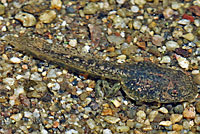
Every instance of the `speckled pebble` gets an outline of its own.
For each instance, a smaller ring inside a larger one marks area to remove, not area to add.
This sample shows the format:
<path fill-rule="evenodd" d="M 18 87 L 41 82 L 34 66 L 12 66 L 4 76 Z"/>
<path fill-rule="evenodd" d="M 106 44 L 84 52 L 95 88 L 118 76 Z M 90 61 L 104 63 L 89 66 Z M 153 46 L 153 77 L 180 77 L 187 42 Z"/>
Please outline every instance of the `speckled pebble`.
<path fill-rule="evenodd" d="M 70 46 L 75 47 L 76 47 L 77 43 L 77 40 L 75 39 L 70 39 L 69 44 Z"/>
<path fill-rule="evenodd" d="M 98 10 L 99 6 L 95 3 L 89 3 L 84 7 L 83 12 L 86 14 L 95 14 Z"/>
<path fill-rule="evenodd" d="M 117 132 L 123 132 L 121 133 L 126 132 L 127 132 L 131 129 L 127 126 L 117 126 L 116 129 Z"/>
<path fill-rule="evenodd" d="M 178 124 L 174 124 L 172 127 L 174 131 L 181 131 L 183 128 L 183 126 Z"/>
<path fill-rule="evenodd" d="M 96 126 L 95 121 L 92 119 L 88 119 L 86 122 L 90 129 L 94 129 Z"/>

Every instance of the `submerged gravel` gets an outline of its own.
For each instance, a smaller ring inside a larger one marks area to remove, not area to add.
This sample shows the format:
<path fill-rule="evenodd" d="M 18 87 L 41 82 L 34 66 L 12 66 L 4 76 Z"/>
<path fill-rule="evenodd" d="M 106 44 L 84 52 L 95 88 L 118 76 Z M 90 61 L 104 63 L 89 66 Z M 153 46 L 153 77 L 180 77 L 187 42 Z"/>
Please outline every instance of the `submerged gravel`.
<path fill-rule="evenodd" d="M 147 60 L 166 67 L 170 67 L 183 70 L 194 75 L 194 81 L 200 85 L 199 61 L 200 47 L 199 35 L 200 25 L 200 4 L 199 0 L 178 0 L 174 1 L 164 0 L 108 0 L 103 1 L 97 0 L 70 1 L 52 0 L 32 0 L 28 1 L 24 0 L 17 1 L 11 0 L 8 1 L 2 0 L 0 6 L 0 22 L 1 38 L 8 34 L 27 34 L 30 36 L 40 36 L 44 38 L 50 43 L 56 43 L 65 46 L 70 49 L 77 49 L 82 54 L 87 53 L 111 62 L 131 62 Z M 65 68 L 60 67 L 47 62 L 36 59 L 15 50 L 4 41 L 2 39 L 0 46 L 0 133 L 8 134 L 15 133 L 28 133 L 33 134 L 40 133 L 44 134 L 53 133 L 78 134 L 86 133 L 103 134 L 125 133 L 134 134 L 196 134 L 200 133 L 200 101 L 199 96 L 192 102 L 188 102 L 168 104 L 157 104 L 137 102 L 130 100 L 121 90 L 110 97 L 106 96 L 106 86 L 100 85 L 101 93 L 97 92 L 98 79 L 89 78 L 84 74 L 74 74 Z M 110 86 L 115 85 L 111 81 Z"/>

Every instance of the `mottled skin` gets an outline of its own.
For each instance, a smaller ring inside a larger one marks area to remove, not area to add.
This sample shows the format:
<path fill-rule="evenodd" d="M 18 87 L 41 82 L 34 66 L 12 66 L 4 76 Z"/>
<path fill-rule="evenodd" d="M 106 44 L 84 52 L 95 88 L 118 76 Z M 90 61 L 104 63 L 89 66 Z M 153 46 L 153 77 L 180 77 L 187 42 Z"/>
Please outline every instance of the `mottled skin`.
<path fill-rule="evenodd" d="M 91 58 L 88 56 L 80 56 L 76 52 L 69 49 L 65 48 L 61 45 L 49 44 L 44 39 L 38 38 L 30 38 L 26 36 L 19 37 L 15 37 L 10 35 L 5 38 L 16 50 L 20 50 L 37 58 L 44 60 L 52 61 L 54 63 L 62 66 L 74 72 L 83 73 L 81 72 L 87 73 L 91 76 L 100 78 L 105 79 L 109 79 L 119 81 L 121 84 L 125 93 L 132 99 L 137 101 L 148 102 L 171 103 L 177 102 L 188 101 L 193 100 L 197 94 L 197 88 L 190 77 L 181 71 L 167 68 L 160 67 L 150 62 L 128 63 L 119 64 L 110 62 L 106 62 L 102 60 Z"/>

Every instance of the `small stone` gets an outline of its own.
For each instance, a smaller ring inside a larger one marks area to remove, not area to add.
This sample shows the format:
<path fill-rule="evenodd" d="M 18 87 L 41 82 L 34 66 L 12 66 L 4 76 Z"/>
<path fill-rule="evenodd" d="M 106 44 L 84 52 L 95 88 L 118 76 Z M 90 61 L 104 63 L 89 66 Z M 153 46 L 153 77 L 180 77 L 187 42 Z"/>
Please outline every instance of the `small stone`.
<path fill-rule="evenodd" d="M 173 8 L 171 9 L 178 10 L 180 7 L 181 9 L 182 3 L 178 3 L 174 1 L 173 0 L 171 7 Z"/>
<path fill-rule="evenodd" d="M 194 120 L 194 122 L 197 124 L 195 125 L 200 125 L 200 116 L 196 116 Z"/>
<path fill-rule="evenodd" d="M 32 113 L 28 111 L 24 111 L 24 117 L 29 118 L 33 117 L 32 116 Z"/>
<path fill-rule="evenodd" d="M 139 11 L 139 7 L 134 5 L 134 6 L 131 7 L 131 11 L 134 13 L 137 13 Z"/>
<path fill-rule="evenodd" d="M 183 112 L 183 117 L 187 119 L 194 119 L 196 114 L 195 107 L 193 105 L 189 105 L 191 106 L 186 107 Z"/>
<path fill-rule="evenodd" d="M 112 134 L 112 131 L 109 129 L 104 129 L 103 132 L 103 134 Z"/>
<path fill-rule="evenodd" d="M 110 35 L 112 36 L 108 36 L 107 38 L 109 42 L 117 45 L 117 46 L 123 43 L 124 43 L 125 40 L 126 39 L 120 36 Z"/>
<path fill-rule="evenodd" d="M 120 63 L 125 61 L 126 59 L 126 55 L 120 55 L 118 56 L 117 57 L 119 63 Z"/>
<path fill-rule="evenodd" d="M 186 25 L 190 24 L 190 20 L 186 19 L 182 19 L 177 22 L 177 23 L 182 25 Z"/>
<path fill-rule="evenodd" d="M 127 0 L 117 0 L 115 1 L 119 4 L 125 4 L 123 3 Z"/>
<path fill-rule="evenodd" d="M 149 121 L 152 122 L 153 122 L 155 118 L 158 114 L 158 111 L 154 110 L 155 111 L 151 111 L 149 115 Z"/>
<path fill-rule="evenodd" d="M 26 13 L 20 12 L 22 13 L 19 13 L 15 15 L 15 19 L 20 20 L 18 21 L 22 22 L 23 26 L 27 27 L 34 26 L 36 23 L 36 19 L 32 14 Z"/>
<path fill-rule="evenodd" d="M 196 109 L 199 114 L 200 112 L 200 102 L 199 100 L 196 104 Z"/>
<path fill-rule="evenodd" d="M 136 113 L 137 117 L 138 122 L 140 120 L 145 120 L 146 118 L 146 113 L 143 111 L 141 110 Z"/>
<path fill-rule="evenodd" d="M 162 45 L 162 41 L 164 41 L 164 38 L 162 36 L 158 35 L 154 35 L 152 38 L 152 43 L 157 46 L 161 46 Z"/>
<path fill-rule="evenodd" d="M 182 36 L 183 37 L 188 40 L 191 41 L 193 41 L 195 37 L 192 33 L 189 33 Z"/>
<path fill-rule="evenodd" d="M 84 14 L 94 14 L 98 11 L 99 7 L 97 4 L 91 2 L 89 3 L 85 6 L 83 10 Z"/>
<path fill-rule="evenodd" d="M 46 10 L 46 11 L 41 14 L 40 13 L 39 19 L 41 22 L 46 23 L 51 23 L 56 17 L 56 12 L 53 10 Z"/>
<path fill-rule="evenodd" d="M 184 120 L 183 123 L 183 128 L 186 129 L 190 129 L 190 122 L 186 120 Z"/>
<path fill-rule="evenodd" d="M 164 17 L 167 19 L 171 17 L 174 13 L 174 11 L 170 8 L 168 8 L 164 10 L 163 13 Z"/>
<path fill-rule="evenodd" d="M 146 0 L 135 0 L 135 5 L 136 3 L 139 7 L 143 7 L 146 3 Z"/>
<path fill-rule="evenodd" d="M 161 63 L 170 63 L 171 62 L 171 58 L 168 56 L 163 56 L 160 62 Z"/>
<path fill-rule="evenodd" d="M 133 23 L 134 30 L 135 29 L 140 29 L 142 25 L 142 24 L 139 20 L 135 20 Z"/>
<path fill-rule="evenodd" d="M 3 81 L 3 83 L 10 85 L 10 86 L 14 85 L 15 81 L 15 79 L 13 78 L 4 78 Z"/>
<path fill-rule="evenodd" d="M 179 46 L 177 42 L 173 41 L 168 41 L 167 43 L 166 41 L 166 45 L 165 43 L 167 50 L 172 51 L 173 51 L 177 48 L 179 48 Z"/>
<path fill-rule="evenodd" d="M 127 126 L 117 126 L 116 129 L 116 131 L 120 133 L 127 132 L 131 129 Z"/>
<path fill-rule="evenodd" d="M 11 119 L 17 122 L 18 120 L 19 122 L 22 118 L 23 117 L 21 113 L 17 113 L 19 114 L 15 114 L 11 115 L 10 119 Z"/>
<path fill-rule="evenodd" d="M 174 125 L 174 123 L 179 122 L 182 120 L 183 116 L 184 115 L 178 114 L 173 114 L 170 116 L 170 120 Z"/>
<path fill-rule="evenodd" d="M 94 120 L 92 119 L 88 119 L 86 122 L 90 129 L 94 129 L 96 126 L 96 124 Z"/>
<path fill-rule="evenodd" d="M 77 40 L 75 39 L 70 39 L 69 44 L 70 46 L 75 47 L 77 46 Z"/>
<path fill-rule="evenodd" d="M 11 58 L 10 59 L 11 63 L 21 63 L 21 59 L 20 59 L 17 57 L 13 57 Z"/>
<path fill-rule="evenodd" d="M 200 7 L 197 5 L 193 5 L 195 6 L 192 6 L 189 8 L 190 12 L 194 13 L 195 15 L 200 16 Z"/>
<path fill-rule="evenodd" d="M 106 116 L 104 119 L 106 122 L 114 124 L 120 121 L 120 118 L 115 117 L 111 116 Z"/>
<path fill-rule="evenodd" d="M 47 74 L 47 78 L 56 78 L 57 77 L 56 74 L 57 70 L 55 69 L 50 69 L 48 73 Z"/>
<path fill-rule="evenodd" d="M 37 81 L 42 81 L 42 78 L 40 74 L 36 72 L 35 71 L 32 75 L 31 73 L 30 80 Z"/>
<path fill-rule="evenodd" d="M 172 127 L 174 131 L 180 131 L 184 128 L 183 127 L 182 125 L 174 124 Z"/>
<path fill-rule="evenodd" d="M 5 6 L 2 4 L 0 4 L 0 15 L 3 15 L 5 12 Z"/>
<path fill-rule="evenodd" d="M 172 123 L 171 121 L 170 121 L 161 121 L 159 124 L 160 126 L 164 126 L 168 127 L 173 124 Z"/>
<path fill-rule="evenodd" d="M 167 114 L 168 112 L 168 111 L 165 107 L 161 107 L 158 111 L 162 113 Z"/>
<path fill-rule="evenodd" d="M 195 83 L 200 84 L 200 73 L 193 75 L 193 79 Z"/>
<path fill-rule="evenodd" d="M 189 68 L 189 62 L 186 58 L 182 57 L 179 55 L 175 55 L 179 65 L 180 65 L 180 67 L 185 69 L 188 70 Z"/>
<path fill-rule="evenodd" d="M 62 1 L 60 0 L 51 0 L 51 9 L 55 9 L 60 10 L 62 6 Z"/>
<path fill-rule="evenodd" d="M 113 103 L 115 107 L 120 107 L 121 106 L 121 102 L 119 102 L 119 101 L 115 99 L 116 100 L 112 100 L 112 104 Z"/>

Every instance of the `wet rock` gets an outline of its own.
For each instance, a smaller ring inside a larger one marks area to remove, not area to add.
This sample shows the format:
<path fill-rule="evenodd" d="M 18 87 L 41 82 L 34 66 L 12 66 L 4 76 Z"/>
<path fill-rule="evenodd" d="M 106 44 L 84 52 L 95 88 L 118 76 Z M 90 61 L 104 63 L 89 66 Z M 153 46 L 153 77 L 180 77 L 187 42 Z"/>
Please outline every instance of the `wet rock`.
<path fill-rule="evenodd" d="M 174 123 L 179 122 L 182 120 L 183 116 L 184 115 L 178 114 L 173 114 L 170 116 L 170 120 L 174 125 Z"/>
<path fill-rule="evenodd" d="M 161 46 L 163 41 L 164 41 L 164 38 L 162 36 L 158 35 L 154 35 L 152 38 L 152 43 L 157 46 Z"/>
<path fill-rule="evenodd" d="M 115 117 L 111 116 L 106 116 L 104 119 L 106 122 L 114 124 L 120 121 L 120 118 Z"/>
<path fill-rule="evenodd" d="M 0 15 L 3 15 L 5 12 L 5 6 L 2 4 L 0 4 Z"/>
<path fill-rule="evenodd" d="M 60 0 L 51 0 L 51 9 L 55 9 L 60 10 L 62 6 L 62 1 Z"/>
<path fill-rule="evenodd" d="M 39 17 L 39 20 L 44 23 L 51 23 L 56 17 L 56 12 L 53 10 L 46 10 L 46 11 L 42 13 Z"/>
<path fill-rule="evenodd" d="M 18 21 L 22 22 L 23 26 L 27 27 L 34 26 L 36 23 L 36 19 L 32 14 L 26 13 L 20 12 L 22 13 L 19 13 L 15 15 L 15 19 L 20 20 Z"/>
<path fill-rule="evenodd" d="M 99 7 L 96 3 L 91 3 L 93 2 L 89 3 L 84 7 L 83 12 L 86 14 L 94 14 L 98 11 Z"/>
<path fill-rule="evenodd" d="M 193 105 L 189 105 L 191 106 L 188 106 L 184 109 L 183 113 L 183 117 L 187 119 L 194 119 L 196 114 L 195 107 Z"/>
<path fill-rule="evenodd" d="M 168 8 L 164 10 L 163 13 L 164 17 L 167 19 L 171 17 L 174 13 L 174 11 L 170 8 Z"/>
<path fill-rule="evenodd" d="M 172 123 L 171 121 L 170 121 L 161 121 L 159 124 L 160 126 L 164 126 L 168 127 L 173 124 Z"/>
<path fill-rule="evenodd" d="M 200 7 L 196 5 L 194 6 L 192 6 L 189 8 L 190 12 L 194 13 L 195 15 L 200 16 Z"/>
<path fill-rule="evenodd" d="M 166 45 L 165 43 L 167 50 L 172 51 L 173 51 L 177 48 L 179 48 L 179 46 L 177 42 L 173 41 L 168 41 L 167 43 L 166 41 Z"/>
<path fill-rule="evenodd" d="M 107 38 L 109 42 L 117 45 L 117 46 L 121 44 L 125 41 L 125 38 L 124 38 L 120 36 L 111 35 L 107 37 Z"/>

